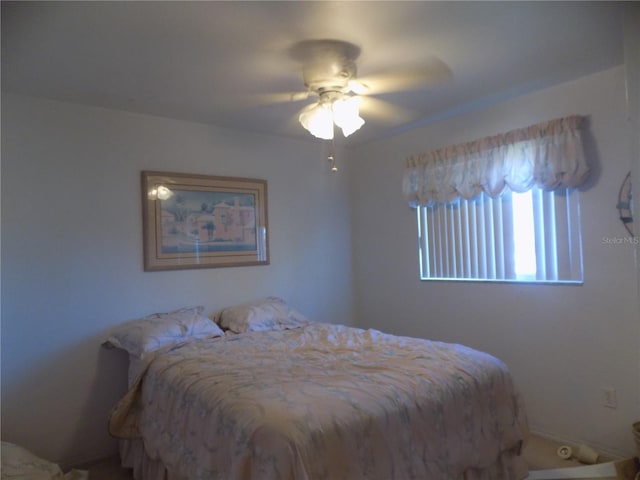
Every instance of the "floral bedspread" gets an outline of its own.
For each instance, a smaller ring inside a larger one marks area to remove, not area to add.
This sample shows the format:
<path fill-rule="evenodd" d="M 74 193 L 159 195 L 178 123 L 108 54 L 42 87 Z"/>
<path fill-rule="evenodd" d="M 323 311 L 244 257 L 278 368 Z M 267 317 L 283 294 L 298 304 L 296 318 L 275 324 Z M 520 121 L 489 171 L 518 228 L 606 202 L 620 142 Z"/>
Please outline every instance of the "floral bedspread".
<path fill-rule="evenodd" d="M 524 479 L 528 472 L 518 452 L 528 432 L 524 410 L 506 366 L 493 356 L 459 345 L 389 335 L 376 331 L 313 322 L 307 326 L 293 330 L 228 334 L 218 339 L 200 340 L 155 356 L 140 379 L 112 412 L 110 433 L 125 438 L 143 437 L 147 456 L 162 461 L 170 479 L 283 480 Z"/>

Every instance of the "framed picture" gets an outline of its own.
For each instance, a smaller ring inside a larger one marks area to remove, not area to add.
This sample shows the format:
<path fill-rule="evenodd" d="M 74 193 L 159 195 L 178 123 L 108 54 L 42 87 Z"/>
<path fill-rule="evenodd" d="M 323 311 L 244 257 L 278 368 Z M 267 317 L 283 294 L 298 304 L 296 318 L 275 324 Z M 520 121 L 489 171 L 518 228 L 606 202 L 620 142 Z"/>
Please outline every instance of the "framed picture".
<path fill-rule="evenodd" d="M 267 208 L 267 184 L 266 180 L 230 177 L 209 176 L 178 173 L 143 171 L 141 176 L 143 215 L 144 271 L 222 267 L 269 264 Z"/>

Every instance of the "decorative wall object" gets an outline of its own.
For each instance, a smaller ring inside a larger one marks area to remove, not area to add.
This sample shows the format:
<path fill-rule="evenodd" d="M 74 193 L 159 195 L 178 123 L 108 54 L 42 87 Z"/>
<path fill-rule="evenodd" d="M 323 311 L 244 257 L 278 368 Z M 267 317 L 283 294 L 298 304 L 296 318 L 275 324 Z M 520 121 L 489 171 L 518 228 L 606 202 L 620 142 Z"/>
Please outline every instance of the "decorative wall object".
<path fill-rule="evenodd" d="M 634 234 L 633 219 L 633 209 L 631 173 L 629 172 L 625 178 L 621 186 L 618 198 L 617 209 L 618 209 L 620 218 L 628 232 L 632 235 Z"/>
<path fill-rule="evenodd" d="M 269 265 L 267 207 L 267 181 L 257 179 L 198 175 L 178 173 L 143 171 L 141 176 L 142 188 L 144 253 L 144 271 L 259 265 Z"/>

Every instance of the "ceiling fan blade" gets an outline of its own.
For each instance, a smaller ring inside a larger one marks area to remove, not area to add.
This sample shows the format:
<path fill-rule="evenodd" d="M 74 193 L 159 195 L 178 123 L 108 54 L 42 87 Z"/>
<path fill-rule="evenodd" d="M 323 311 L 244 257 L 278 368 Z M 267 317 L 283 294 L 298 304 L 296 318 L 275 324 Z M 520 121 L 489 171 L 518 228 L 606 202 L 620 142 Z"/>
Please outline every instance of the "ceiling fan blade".
<path fill-rule="evenodd" d="M 416 113 L 399 106 L 383 100 L 368 96 L 362 96 L 362 101 L 360 105 L 360 113 L 365 120 L 370 119 L 377 119 L 387 123 L 396 124 L 400 125 L 415 120 L 417 116 Z"/>
<path fill-rule="evenodd" d="M 236 101 L 238 106 L 245 108 L 263 106 L 281 103 L 297 102 L 308 99 L 312 94 L 312 92 L 306 91 L 300 91 L 296 92 L 268 93 L 249 94 L 243 96 Z"/>
<path fill-rule="evenodd" d="M 357 83 L 366 85 L 368 95 L 375 95 L 424 88 L 439 85 L 446 83 L 452 79 L 453 75 L 450 69 L 445 63 L 438 59 L 432 58 L 427 62 L 416 68 L 400 70 L 394 70 L 377 74 L 358 77 Z"/>
<path fill-rule="evenodd" d="M 348 81 L 347 88 L 349 92 L 352 92 L 357 95 L 365 95 L 369 93 L 369 87 L 367 84 L 355 79 Z"/>

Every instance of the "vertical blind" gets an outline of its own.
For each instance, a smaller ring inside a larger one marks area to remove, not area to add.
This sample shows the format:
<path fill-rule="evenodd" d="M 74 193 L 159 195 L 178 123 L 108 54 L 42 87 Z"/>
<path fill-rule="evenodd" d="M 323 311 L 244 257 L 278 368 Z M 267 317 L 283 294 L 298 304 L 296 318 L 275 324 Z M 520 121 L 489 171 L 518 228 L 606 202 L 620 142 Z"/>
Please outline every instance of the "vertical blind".
<path fill-rule="evenodd" d="M 531 190 L 532 209 L 534 228 L 534 244 L 535 273 L 517 272 L 516 264 L 518 254 L 514 240 L 513 192 L 507 191 L 500 198 L 494 199 L 483 193 L 470 200 L 459 198 L 447 204 L 435 204 L 417 209 L 419 237 L 420 270 L 422 279 L 459 279 L 507 281 L 511 280 L 549 282 L 582 282 L 582 258 L 579 223 L 579 194 L 578 190 L 564 189 L 556 191 L 544 191 L 536 187 Z"/>

